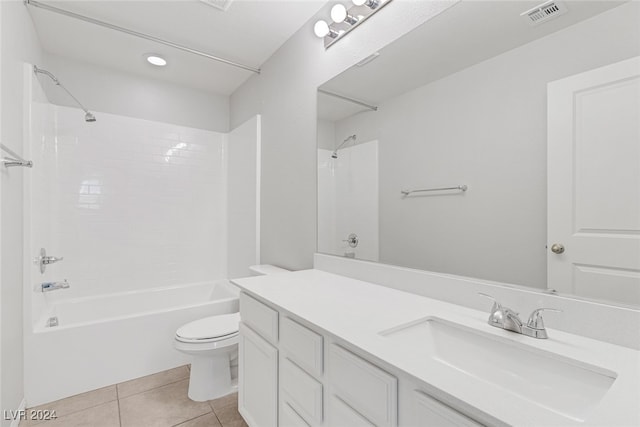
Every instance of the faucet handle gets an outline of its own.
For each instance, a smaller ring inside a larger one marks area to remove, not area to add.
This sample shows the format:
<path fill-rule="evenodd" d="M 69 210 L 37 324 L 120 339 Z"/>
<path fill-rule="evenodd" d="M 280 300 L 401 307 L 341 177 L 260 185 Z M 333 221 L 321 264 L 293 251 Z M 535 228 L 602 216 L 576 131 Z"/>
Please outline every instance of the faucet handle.
<path fill-rule="evenodd" d="M 505 311 L 502 306 L 495 298 L 488 294 L 478 292 L 479 295 L 490 299 L 494 302 L 489 315 L 488 322 L 491 326 L 503 327 L 505 319 L 504 312 Z"/>
<path fill-rule="evenodd" d="M 478 295 L 491 299 L 493 302 L 494 303 L 492 308 L 491 311 L 494 312 L 498 310 L 502 310 L 502 305 L 492 296 L 488 294 L 480 292 L 478 292 Z"/>
<path fill-rule="evenodd" d="M 560 309 L 548 308 L 538 308 L 531 313 L 527 322 L 527 327 L 534 329 L 545 329 L 542 313 L 543 311 L 560 312 L 564 312 Z"/>

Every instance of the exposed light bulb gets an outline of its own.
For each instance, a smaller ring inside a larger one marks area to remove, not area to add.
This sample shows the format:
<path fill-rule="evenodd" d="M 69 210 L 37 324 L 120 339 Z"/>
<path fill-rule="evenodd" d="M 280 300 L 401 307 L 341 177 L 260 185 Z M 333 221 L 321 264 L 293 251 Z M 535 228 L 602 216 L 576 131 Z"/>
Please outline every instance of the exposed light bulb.
<path fill-rule="evenodd" d="M 324 20 L 320 20 L 315 23 L 314 28 L 314 32 L 317 37 L 322 38 L 328 35 L 330 31 L 328 24 Z"/>
<path fill-rule="evenodd" d="M 333 6 L 331 10 L 331 17 L 334 22 L 339 23 L 343 22 L 347 17 L 347 11 L 346 7 L 342 4 L 338 3 Z"/>

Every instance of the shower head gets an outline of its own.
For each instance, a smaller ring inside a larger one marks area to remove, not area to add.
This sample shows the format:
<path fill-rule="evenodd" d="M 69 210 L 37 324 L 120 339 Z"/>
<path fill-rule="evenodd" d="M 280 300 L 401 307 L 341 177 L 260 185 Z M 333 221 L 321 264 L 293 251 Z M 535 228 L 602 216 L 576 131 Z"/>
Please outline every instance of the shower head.
<path fill-rule="evenodd" d="M 52 73 L 48 71 L 38 67 L 34 64 L 33 69 L 34 73 L 39 74 L 37 73 L 43 74 L 49 77 L 54 83 L 65 91 L 80 107 L 85 113 L 85 122 L 95 122 L 96 120 L 95 116 L 81 103 L 78 100 Z"/>
<path fill-rule="evenodd" d="M 356 139 L 356 135 L 354 134 L 349 136 L 335 149 L 331 155 L 331 158 L 336 159 L 338 158 L 338 154 L 337 153 L 339 149 L 349 141 L 351 140 L 355 141 Z"/>

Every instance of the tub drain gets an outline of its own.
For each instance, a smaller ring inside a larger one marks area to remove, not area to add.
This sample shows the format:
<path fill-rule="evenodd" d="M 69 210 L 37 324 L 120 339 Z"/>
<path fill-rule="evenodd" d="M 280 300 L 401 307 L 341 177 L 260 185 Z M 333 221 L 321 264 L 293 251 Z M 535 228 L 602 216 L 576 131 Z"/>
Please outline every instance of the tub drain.
<path fill-rule="evenodd" d="M 55 317 L 51 317 L 47 320 L 46 325 L 48 327 L 54 327 L 59 325 L 59 323 L 58 318 L 54 316 Z"/>

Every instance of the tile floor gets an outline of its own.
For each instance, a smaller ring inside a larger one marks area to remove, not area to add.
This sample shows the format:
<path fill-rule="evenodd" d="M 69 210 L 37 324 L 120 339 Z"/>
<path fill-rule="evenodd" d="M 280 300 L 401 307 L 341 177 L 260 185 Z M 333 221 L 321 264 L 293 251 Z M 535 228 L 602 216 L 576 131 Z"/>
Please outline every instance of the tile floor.
<path fill-rule="evenodd" d="M 30 427 L 35 425 L 43 427 L 170 427 L 174 426 L 187 427 L 248 427 L 237 410 L 237 393 L 218 399 L 206 402 L 193 402 L 187 396 L 189 372 L 188 365 L 70 397 L 33 408 L 45 410 L 56 411 L 57 419 L 48 421 L 25 420 L 20 423 L 19 427 Z"/>

